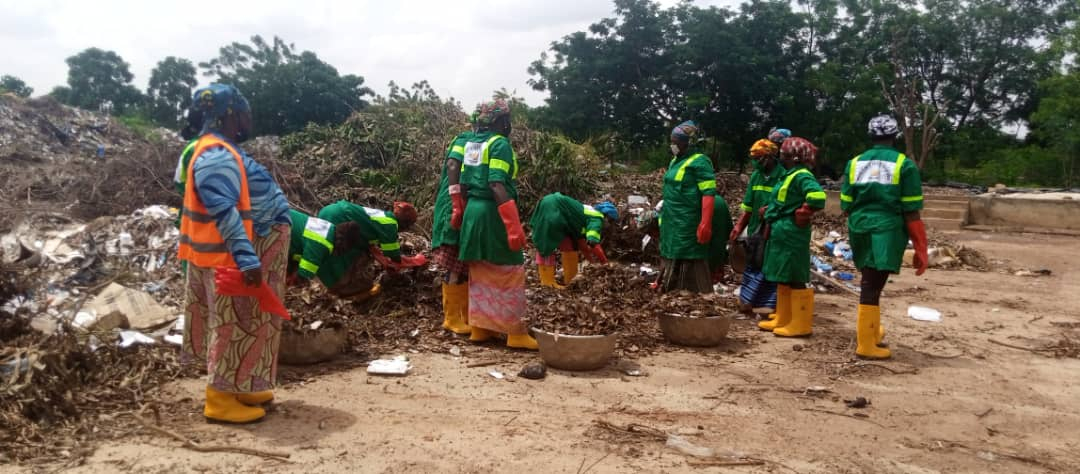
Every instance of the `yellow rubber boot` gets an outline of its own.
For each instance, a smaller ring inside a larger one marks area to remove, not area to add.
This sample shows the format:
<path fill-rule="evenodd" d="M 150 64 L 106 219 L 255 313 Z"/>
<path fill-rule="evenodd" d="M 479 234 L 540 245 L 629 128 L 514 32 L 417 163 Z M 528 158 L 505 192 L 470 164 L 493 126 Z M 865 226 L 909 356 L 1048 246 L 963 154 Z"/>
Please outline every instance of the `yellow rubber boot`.
<path fill-rule="evenodd" d="M 444 282 L 442 286 L 443 292 L 443 298 L 444 320 L 442 327 L 457 334 L 470 334 L 471 330 L 464 320 L 464 318 L 467 314 L 467 309 L 463 310 L 463 308 L 467 308 L 468 295 L 468 284 L 464 283 L 453 285 Z"/>
<path fill-rule="evenodd" d="M 240 393 L 236 394 L 237 400 L 246 405 L 255 406 L 261 405 L 270 402 L 274 400 L 274 396 L 272 391 L 266 391 L 247 393 Z"/>
<path fill-rule="evenodd" d="M 578 273 L 580 258 L 579 252 L 575 251 L 562 251 L 561 261 L 563 268 L 563 285 L 569 285 L 571 281 L 575 278 Z"/>
<path fill-rule="evenodd" d="M 216 390 L 208 385 L 206 389 L 206 402 L 204 410 L 204 415 L 208 421 L 239 424 L 251 423 L 262 419 L 265 415 L 265 409 L 258 407 L 248 406 L 240 402 L 235 394 Z"/>
<path fill-rule="evenodd" d="M 888 346 L 882 342 L 885 335 L 885 331 L 883 325 L 879 321 L 877 334 L 876 345 L 883 347 Z"/>
<path fill-rule="evenodd" d="M 470 329 L 470 334 L 469 341 L 474 342 L 484 342 L 492 338 L 494 335 L 491 331 L 478 327 L 472 326 Z"/>
<path fill-rule="evenodd" d="M 538 350 L 538 343 L 534 338 L 527 334 L 519 334 L 515 335 L 508 335 L 507 340 L 507 347 L 531 350 Z"/>
<path fill-rule="evenodd" d="M 804 337 L 812 334 L 812 330 L 814 307 L 814 296 L 813 289 L 808 288 L 806 289 L 790 290 L 790 304 L 791 318 L 789 323 L 785 325 L 779 325 L 774 329 L 773 334 L 781 337 Z"/>
<path fill-rule="evenodd" d="M 784 285 L 777 285 L 777 291 L 776 312 L 770 315 L 768 320 L 759 322 L 758 325 L 761 330 L 771 331 L 789 323 L 791 319 L 791 297 L 792 291 L 790 286 Z"/>
<path fill-rule="evenodd" d="M 541 285 L 551 287 L 557 289 L 565 289 L 565 286 L 558 284 L 555 279 L 555 274 L 556 270 L 554 266 L 544 265 L 538 265 L 538 271 Z"/>
<path fill-rule="evenodd" d="M 880 333 L 880 306 L 859 305 L 857 317 L 857 346 L 856 353 L 859 357 L 873 359 L 886 359 L 891 357 L 891 350 L 877 346 L 877 338 Z"/>

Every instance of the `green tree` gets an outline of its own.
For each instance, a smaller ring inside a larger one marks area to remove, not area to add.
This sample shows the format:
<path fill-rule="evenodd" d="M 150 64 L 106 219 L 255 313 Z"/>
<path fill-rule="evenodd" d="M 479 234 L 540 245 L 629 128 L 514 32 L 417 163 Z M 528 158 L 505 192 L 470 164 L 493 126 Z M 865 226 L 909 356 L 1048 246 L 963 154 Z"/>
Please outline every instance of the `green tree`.
<path fill-rule="evenodd" d="M 117 53 L 96 48 L 89 48 L 65 60 L 69 67 L 67 82 L 68 89 L 54 90 L 56 97 L 73 106 L 93 110 L 104 108 L 118 114 L 122 114 L 141 104 L 144 98 L 139 90 L 131 84 L 133 77 L 128 64 Z"/>
<path fill-rule="evenodd" d="M 152 119 L 159 124 L 174 128 L 179 127 L 184 117 L 185 109 L 190 105 L 192 91 L 197 85 L 196 70 L 193 64 L 187 59 L 170 56 L 157 63 L 156 67 L 152 70 L 147 93 L 150 104 L 150 114 Z"/>
<path fill-rule="evenodd" d="M 1040 85 L 1042 96 L 1036 111 L 1031 117 L 1031 123 L 1037 136 L 1051 149 L 1058 154 L 1064 187 L 1072 187 L 1077 181 L 1078 164 L 1080 164 L 1080 72 L 1067 73 L 1044 80 Z"/>
<path fill-rule="evenodd" d="M 250 44 L 235 42 L 220 49 L 218 57 L 198 65 L 217 82 L 233 84 L 247 97 L 254 111 L 255 132 L 259 134 L 283 134 L 303 129 L 308 123 L 325 124 L 341 122 L 352 113 L 369 105 L 365 97 L 373 96 L 373 91 L 364 85 L 364 79 L 356 75 L 340 75 L 335 68 L 319 59 L 315 53 L 308 51 L 296 53 L 295 46 L 275 37 L 270 44 L 259 36 L 253 36 Z"/>
<path fill-rule="evenodd" d="M 12 93 L 19 97 L 27 98 L 31 96 L 34 88 L 28 87 L 24 81 L 17 77 L 9 75 L 0 76 L 0 93 L 7 91 Z"/>

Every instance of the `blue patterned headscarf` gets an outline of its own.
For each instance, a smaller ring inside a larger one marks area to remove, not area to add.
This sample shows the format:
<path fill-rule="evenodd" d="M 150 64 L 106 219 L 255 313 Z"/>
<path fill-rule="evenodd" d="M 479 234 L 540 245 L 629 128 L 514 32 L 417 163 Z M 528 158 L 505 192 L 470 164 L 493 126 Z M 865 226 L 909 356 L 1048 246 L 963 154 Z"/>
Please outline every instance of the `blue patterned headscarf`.
<path fill-rule="evenodd" d="M 789 129 L 783 128 L 779 128 L 773 127 L 767 136 L 769 140 L 778 145 L 781 145 L 786 139 L 791 137 L 792 133 Z"/>
<path fill-rule="evenodd" d="M 675 127 L 672 131 L 671 136 L 681 141 L 688 142 L 698 135 L 699 129 L 698 125 L 692 120 L 688 120 Z"/>
<path fill-rule="evenodd" d="M 597 204 L 594 207 L 595 210 L 602 213 L 608 218 L 617 221 L 619 216 L 616 206 L 609 201 L 605 201 Z"/>
<path fill-rule="evenodd" d="M 220 130 L 222 126 L 224 117 L 236 113 L 250 112 L 250 107 L 248 102 L 236 87 L 226 84 L 212 84 L 194 91 L 192 108 L 201 110 L 204 120 L 203 133 L 214 130 Z"/>

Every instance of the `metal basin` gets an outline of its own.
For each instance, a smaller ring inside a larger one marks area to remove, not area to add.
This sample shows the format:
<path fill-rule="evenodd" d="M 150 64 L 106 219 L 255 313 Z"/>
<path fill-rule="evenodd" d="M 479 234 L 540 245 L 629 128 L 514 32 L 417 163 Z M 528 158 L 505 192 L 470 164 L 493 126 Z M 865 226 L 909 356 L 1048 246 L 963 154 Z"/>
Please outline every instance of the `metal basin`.
<path fill-rule="evenodd" d="M 533 335 L 537 340 L 541 357 L 548 366 L 559 369 L 577 371 L 597 370 L 604 367 L 610 359 L 614 351 L 617 339 L 617 334 L 590 336 L 563 335 L 547 332 L 536 328 L 532 328 Z"/>
<path fill-rule="evenodd" d="M 662 332 L 667 340 L 678 345 L 698 347 L 710 347 L 718 345 L 724 340 L 729 330 L 731 322 L 729 317 L 725 316 L 701 317 L 692 317 L 669 313 L 659 315 L 659 322 Z"/>
<path fill-rule="evenodd" d="M 347 333 L 343 328 L 333 327 L 325 327 L 317 330 L 310 330 L 302 332 L 290 331 L 283 331 L 281 335 L 279 361 L 284 364 L 291 365 L 305 365 L 318 363 L 332 359 L 341 353 L 345 347 Z"/>

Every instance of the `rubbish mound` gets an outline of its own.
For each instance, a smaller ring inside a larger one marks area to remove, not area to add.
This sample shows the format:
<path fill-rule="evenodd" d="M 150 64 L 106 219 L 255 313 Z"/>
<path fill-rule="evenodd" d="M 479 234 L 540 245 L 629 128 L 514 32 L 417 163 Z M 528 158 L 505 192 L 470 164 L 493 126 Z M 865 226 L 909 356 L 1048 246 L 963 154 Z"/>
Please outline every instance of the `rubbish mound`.
<path fill-rule="evenodd" d="M 697 294 L 683 291 L 661 294 L 649 290 L 648 281 L 639 273 L 636 266 L 616 265 L 587 265 L 564 291 L 543 287 L 528 290 L 527 322 L 531 326 L 555 333 L 571 335 L 594 335 L 619 334 L 618 346 L 628 352 L 654 352 L 665 343 L 659 329 L 657 315 L 670 312 L 681 312 L 685 314 L 719 315 L 733 313 L 738 304 L 733 298 L 714 294 Z"/>
<path fill-rule="evenodd" d="M 23 216 L 44 211 L 61 212 L 83 219 L 127 213 L 150 202 L 179 203 L 171 180 L 181 142 L 175 134 L 163 129 L 150 130 L 143 136 L 106 115 L 62 105 L 50 98 L 24 99 L 4 94 L 0 99 L 0 183 L 5 183 L 0 198 L 0 231 L 5 231 Z"/>

